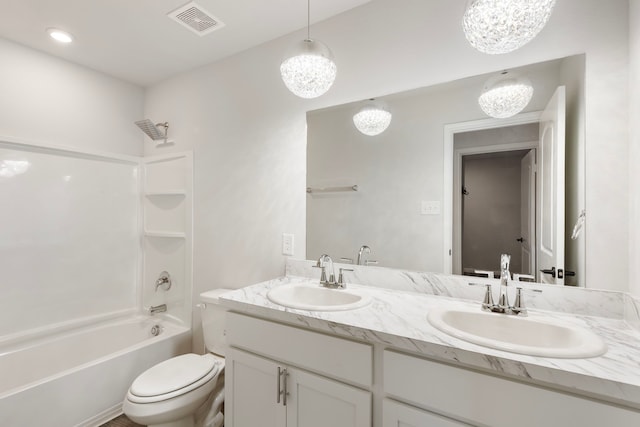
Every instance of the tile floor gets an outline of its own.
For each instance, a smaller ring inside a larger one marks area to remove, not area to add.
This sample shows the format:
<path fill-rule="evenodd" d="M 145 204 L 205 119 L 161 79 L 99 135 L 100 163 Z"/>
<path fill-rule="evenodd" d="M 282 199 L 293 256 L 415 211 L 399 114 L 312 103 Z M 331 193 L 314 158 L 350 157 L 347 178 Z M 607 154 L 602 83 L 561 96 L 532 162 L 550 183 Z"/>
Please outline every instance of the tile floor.
<path fill-rule="evenodd" d="M 133 422 L 129 420 L 124 414 L 100 426 L 101 427 L 145 427 Z"/>

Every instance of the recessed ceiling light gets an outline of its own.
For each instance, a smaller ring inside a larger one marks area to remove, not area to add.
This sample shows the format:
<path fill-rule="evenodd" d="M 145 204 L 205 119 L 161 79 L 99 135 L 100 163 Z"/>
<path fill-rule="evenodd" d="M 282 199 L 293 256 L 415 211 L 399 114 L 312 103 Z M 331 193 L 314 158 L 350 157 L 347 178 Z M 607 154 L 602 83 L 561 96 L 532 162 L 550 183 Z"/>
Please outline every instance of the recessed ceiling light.
<path fill-rule="evenodd" d="M 74 40 L 73 39 L 72 35 L 64 31 L 54 28 L 48 28 L 47 31 L 51 38 L 61 43 L 70 43 Z"/>

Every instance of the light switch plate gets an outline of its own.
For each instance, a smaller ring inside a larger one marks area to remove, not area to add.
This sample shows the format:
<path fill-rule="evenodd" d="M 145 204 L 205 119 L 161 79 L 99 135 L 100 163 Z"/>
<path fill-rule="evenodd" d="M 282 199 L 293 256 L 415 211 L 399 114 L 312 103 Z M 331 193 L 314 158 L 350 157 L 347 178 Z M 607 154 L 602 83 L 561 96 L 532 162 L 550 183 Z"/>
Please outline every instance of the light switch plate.
<path fill-rule="evenodd" d="M 294 234 L 284 233 L 282 235 L 282 253 L 283 255 L 292 256 L 294 255 Z"/>

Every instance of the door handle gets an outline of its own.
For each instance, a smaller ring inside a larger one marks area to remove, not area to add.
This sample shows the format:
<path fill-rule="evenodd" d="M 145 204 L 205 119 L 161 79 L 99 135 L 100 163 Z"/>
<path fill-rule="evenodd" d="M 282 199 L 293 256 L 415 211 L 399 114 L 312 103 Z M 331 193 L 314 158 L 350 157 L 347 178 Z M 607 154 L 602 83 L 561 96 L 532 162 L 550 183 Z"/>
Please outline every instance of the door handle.
<path fill-rule="evenodd" d="M 557 268 L 553 267 L 550 269 L 544 269 L 540 270 L 541 272 L 545 274 L 550 274 L 554 279 L 556 276 L 556 269 Z"/>
<path fill-rule="evenodd" d="M 515 240 L 521 243 L 525 242 L 524 241 L 524 238 L 522 237 L 519 238 Z"/>
<path fill-rule="evenodd" d="M 283 369 L 283 383 L 284 381 L 283 388 L 283 406 L 286 406 L 287 404 L 287 397 L 289 393 L 288 394 L 287 387 L 287 376 L 289 375 L 287 371 L 287 368 Z"/>
<path fill-rule="evenodd" d="M 277 367 L 277 404 L 279 404 L 281 400 L 281 396 L 283 393 L 281 389 L 281 377 L 283 373 L 283 372 L 280 367 Z"/>
<path fill-rule="evenodd" d="M 287 376 L 289 375 L 286 368 L 282 369 L 281 367 L 277 367 L 277 405 L 282 401 L 283 406 L 287 406 L 287 395 L 289 394 L 287 390 Z M 282 377 L 282 382 L 280 381 Z"/>

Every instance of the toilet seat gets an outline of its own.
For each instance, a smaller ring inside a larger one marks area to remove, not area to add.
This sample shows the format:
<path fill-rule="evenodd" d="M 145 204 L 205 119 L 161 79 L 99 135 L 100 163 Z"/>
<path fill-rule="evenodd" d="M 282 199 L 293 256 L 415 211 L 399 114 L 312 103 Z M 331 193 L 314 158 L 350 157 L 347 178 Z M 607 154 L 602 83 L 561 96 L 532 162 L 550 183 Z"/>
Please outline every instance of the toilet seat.
<path fill-rule="evenodd" d="M 138 376 L 131 386 L 127 394 L 127 400 L 133 403 L 153 403 L 168 400 L 188 393 L 206 384 L 218 375 L 224 367 L 224 359 L 216 357 L 212 354 L 199 355 L 193 354 L 185 354 L 165 361 L 149 369 Z"/>

